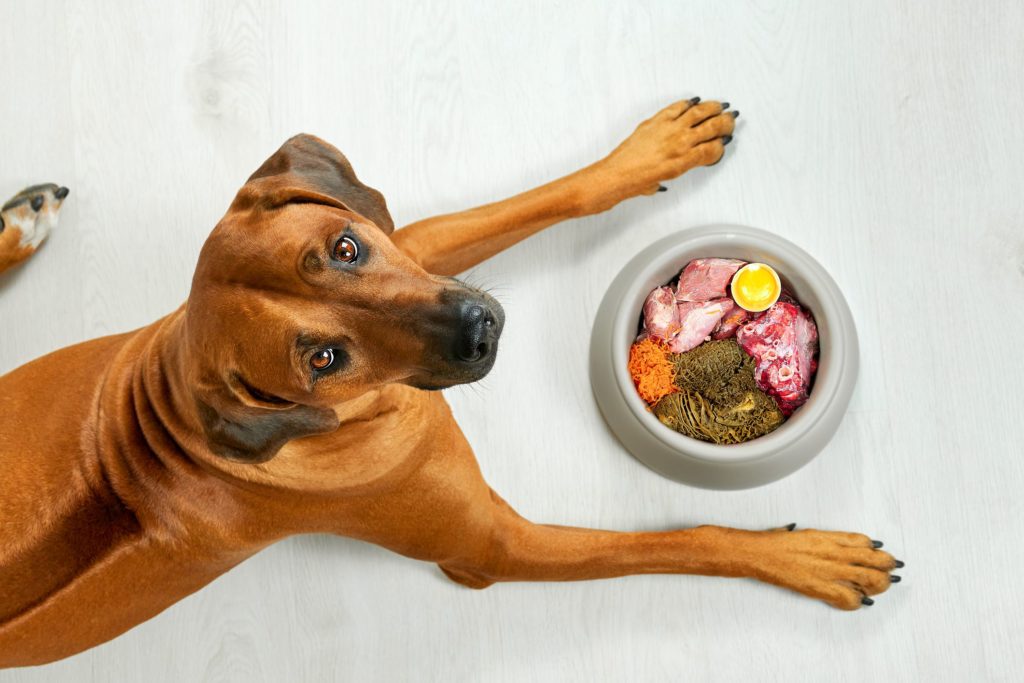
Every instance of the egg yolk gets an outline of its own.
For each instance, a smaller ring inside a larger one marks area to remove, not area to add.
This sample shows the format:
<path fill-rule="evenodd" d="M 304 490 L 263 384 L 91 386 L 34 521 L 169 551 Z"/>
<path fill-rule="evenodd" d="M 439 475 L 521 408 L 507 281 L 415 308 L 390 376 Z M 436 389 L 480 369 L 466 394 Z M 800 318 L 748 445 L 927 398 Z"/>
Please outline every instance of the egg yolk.
<path fill-rule="evenodd" d="M 751 263 L 738 270 L 733 278 L 731 286 L 732 297 L 740 307 L 748 311 L 757 312 L 766 310 L 777 301 L 781 293 L 781 285 L 777 274 L 771 267 L 764 264 Z"/>

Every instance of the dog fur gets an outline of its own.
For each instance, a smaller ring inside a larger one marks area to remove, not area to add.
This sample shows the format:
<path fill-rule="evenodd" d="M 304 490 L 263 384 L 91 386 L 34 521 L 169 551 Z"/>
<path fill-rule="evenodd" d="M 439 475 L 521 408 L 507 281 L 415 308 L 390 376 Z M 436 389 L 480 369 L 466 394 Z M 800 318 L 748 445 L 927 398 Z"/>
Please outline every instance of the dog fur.
<path fill-rule="evenodd" d="M 502 581 L 568 581 L 650 573 L 697 574 L 756 578 L 847 609 L 856 609 L 890 586 L 895 559 L 862 534 L 784 528 L 756 531 L 709 526 L 663 532 L 618 532 L 535 524 L 518 515 L 483 479 L 475 458 L 438 389 L 482 378 L 493 364 L 505 314 L 494 298 L 451 277 L 556 222 L 606 210 L 631 197 L 657 192 L 663 182 L 722 159 L 736 116 L 720 103 L 682 100 L 653 115 L 608 156 L 583 170 L 505 201 L 412 224 L 396 232 L 382 195 L 361 183 L 343 154 L 310 135 L 290 139 L 244 185 L 201 251 L 189 298 L 178 310 L 144 328 L 58 350 L 0 378 L 0 666 L 20 666 L 54 661 L 104 642 L 158 613 L 267 546 L 294 533 L 327 532 L 372 542 L 409 557 L 436 563 L 454 581 L 477 589 Z"/>
<path fill-rule="evenodd" d="M 0 274 L 22 263 L 32 256 L 57 225 L 61 206 L 68 193 L 68 189 L 54 184 L 43 184 L 29 187 L 18 193 L 0 209 Z"/>

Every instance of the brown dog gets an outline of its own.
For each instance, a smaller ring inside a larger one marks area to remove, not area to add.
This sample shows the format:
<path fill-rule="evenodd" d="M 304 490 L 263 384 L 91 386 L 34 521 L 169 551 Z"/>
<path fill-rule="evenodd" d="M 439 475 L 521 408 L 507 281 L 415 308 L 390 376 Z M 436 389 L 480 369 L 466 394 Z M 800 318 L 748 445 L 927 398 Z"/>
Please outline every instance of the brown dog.
<path fill-rule="evenodd" d="M 500 581 L 583 580 L 648 572 L 751 577 L 795 590 L 844 609 L 855 609 L 888 588 L 896 561 L 861 534 L 814 531 L 749 531 L 709 526 L 666 532 L 625 533 L 534 524 L 520 517 L 484 481 L 471 451 L 438 389 L 482 378 L 491 368 L 505 317 L 497 301 L 451 277 L 555 222 L 608 209 L 625 199 L 657 191 L 660 182 L 721 159 L 736 118 L 717 102 L 673 104 L 646 121 L 606 159 L 553 183 L 496 204 L 420 222 L 395 233 L 383 197 L 360 182 L 343 155 L 315 137 L 289 139 L 245 184 L 201 251 L 189 299 L 179 310 L 145 328 L 59 350 L 0 379 L 0 666 L 47 663 L 103 642 L 144 621 L 278 539 L 302 532 L 329 532 L 377 543 L 403 555 L 437 563 L 452 580 L 479 589 Z"/>

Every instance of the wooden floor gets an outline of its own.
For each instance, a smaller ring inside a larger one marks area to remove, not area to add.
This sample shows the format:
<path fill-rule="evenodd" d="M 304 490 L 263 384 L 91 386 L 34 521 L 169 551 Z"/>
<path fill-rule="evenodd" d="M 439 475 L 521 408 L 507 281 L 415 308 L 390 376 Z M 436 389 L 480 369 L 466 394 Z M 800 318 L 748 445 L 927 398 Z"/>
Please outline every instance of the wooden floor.
<path fill-rule="evenodd" d="M 682 97 L 726 98 L 744 115 L 725 162 L 672 183 L 669 191 L 545 232 L 478 269 L 470 279 L 495 287 L 509 317 L 499 361 L 482 386 L 447 392 L 488 480 L 522 513 L 533 520 L 621 529 L 655 529 L 709 522 L 759 528 L 788 523 L 865 531 L 906 560 L 903 582 L 860 613 L 846 613 L 752 582 L 708 578 L 638 577 L 585 584 L 500 585 L 478 593 L 448 582 L 437 569 L 358 542 L 314 535 L 281 543 L 114 642 L 50 667 L 0 673 L 0 681 L 279 681 L 1016 680 L 1024 663 L 1024 359 L 1024 39 L 1024 3 L 842 2 L 481 3 L 421 1 L 379 3 L 291 2 L 201 3 L 4 2 L 0 12 L 0 192 L 7 197 L 26 184 L 52 180 L 72 187 L 61 226 L 35 260 L 0 282 L 0 373 L 62 345 L 147 324 L 185 299 L 199 248 L 244 178 L 289 135 L 314 131 L 345 150 L 363 179 L 385 192 L 397 223 L 498 198 L 597 160 L 656 108 Z M 722 220 L 771 229 L 803 246 L 829 269 L 849 299 L 861 336 L 863 371 L 853 404 L 836 438 L 815 462 L 784 481 L 753 491 L 723 493 L 696 490 L 662 479 L 633 460 L 606 430 L 590 392 L 585 351 L 594 312 L 608 283 L 628 256 L 674 230 Z"/>

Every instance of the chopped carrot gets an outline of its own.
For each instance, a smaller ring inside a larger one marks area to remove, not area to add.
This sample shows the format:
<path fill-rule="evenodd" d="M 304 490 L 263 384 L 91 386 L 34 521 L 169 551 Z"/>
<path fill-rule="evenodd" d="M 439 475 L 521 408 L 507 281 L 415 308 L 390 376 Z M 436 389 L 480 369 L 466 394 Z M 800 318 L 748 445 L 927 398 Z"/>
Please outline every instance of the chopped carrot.
<path fill-rule="evenodd" d="M 650 338 L 632 344 L 629 354 L 628 369 L 639 394 L 643 400 L 652 405 L 656 404 L 661 398 L 678 390 L 674 384 L 675 367 L 673 363 L 667 357 L 668 352 L 664 347 Z"/>

